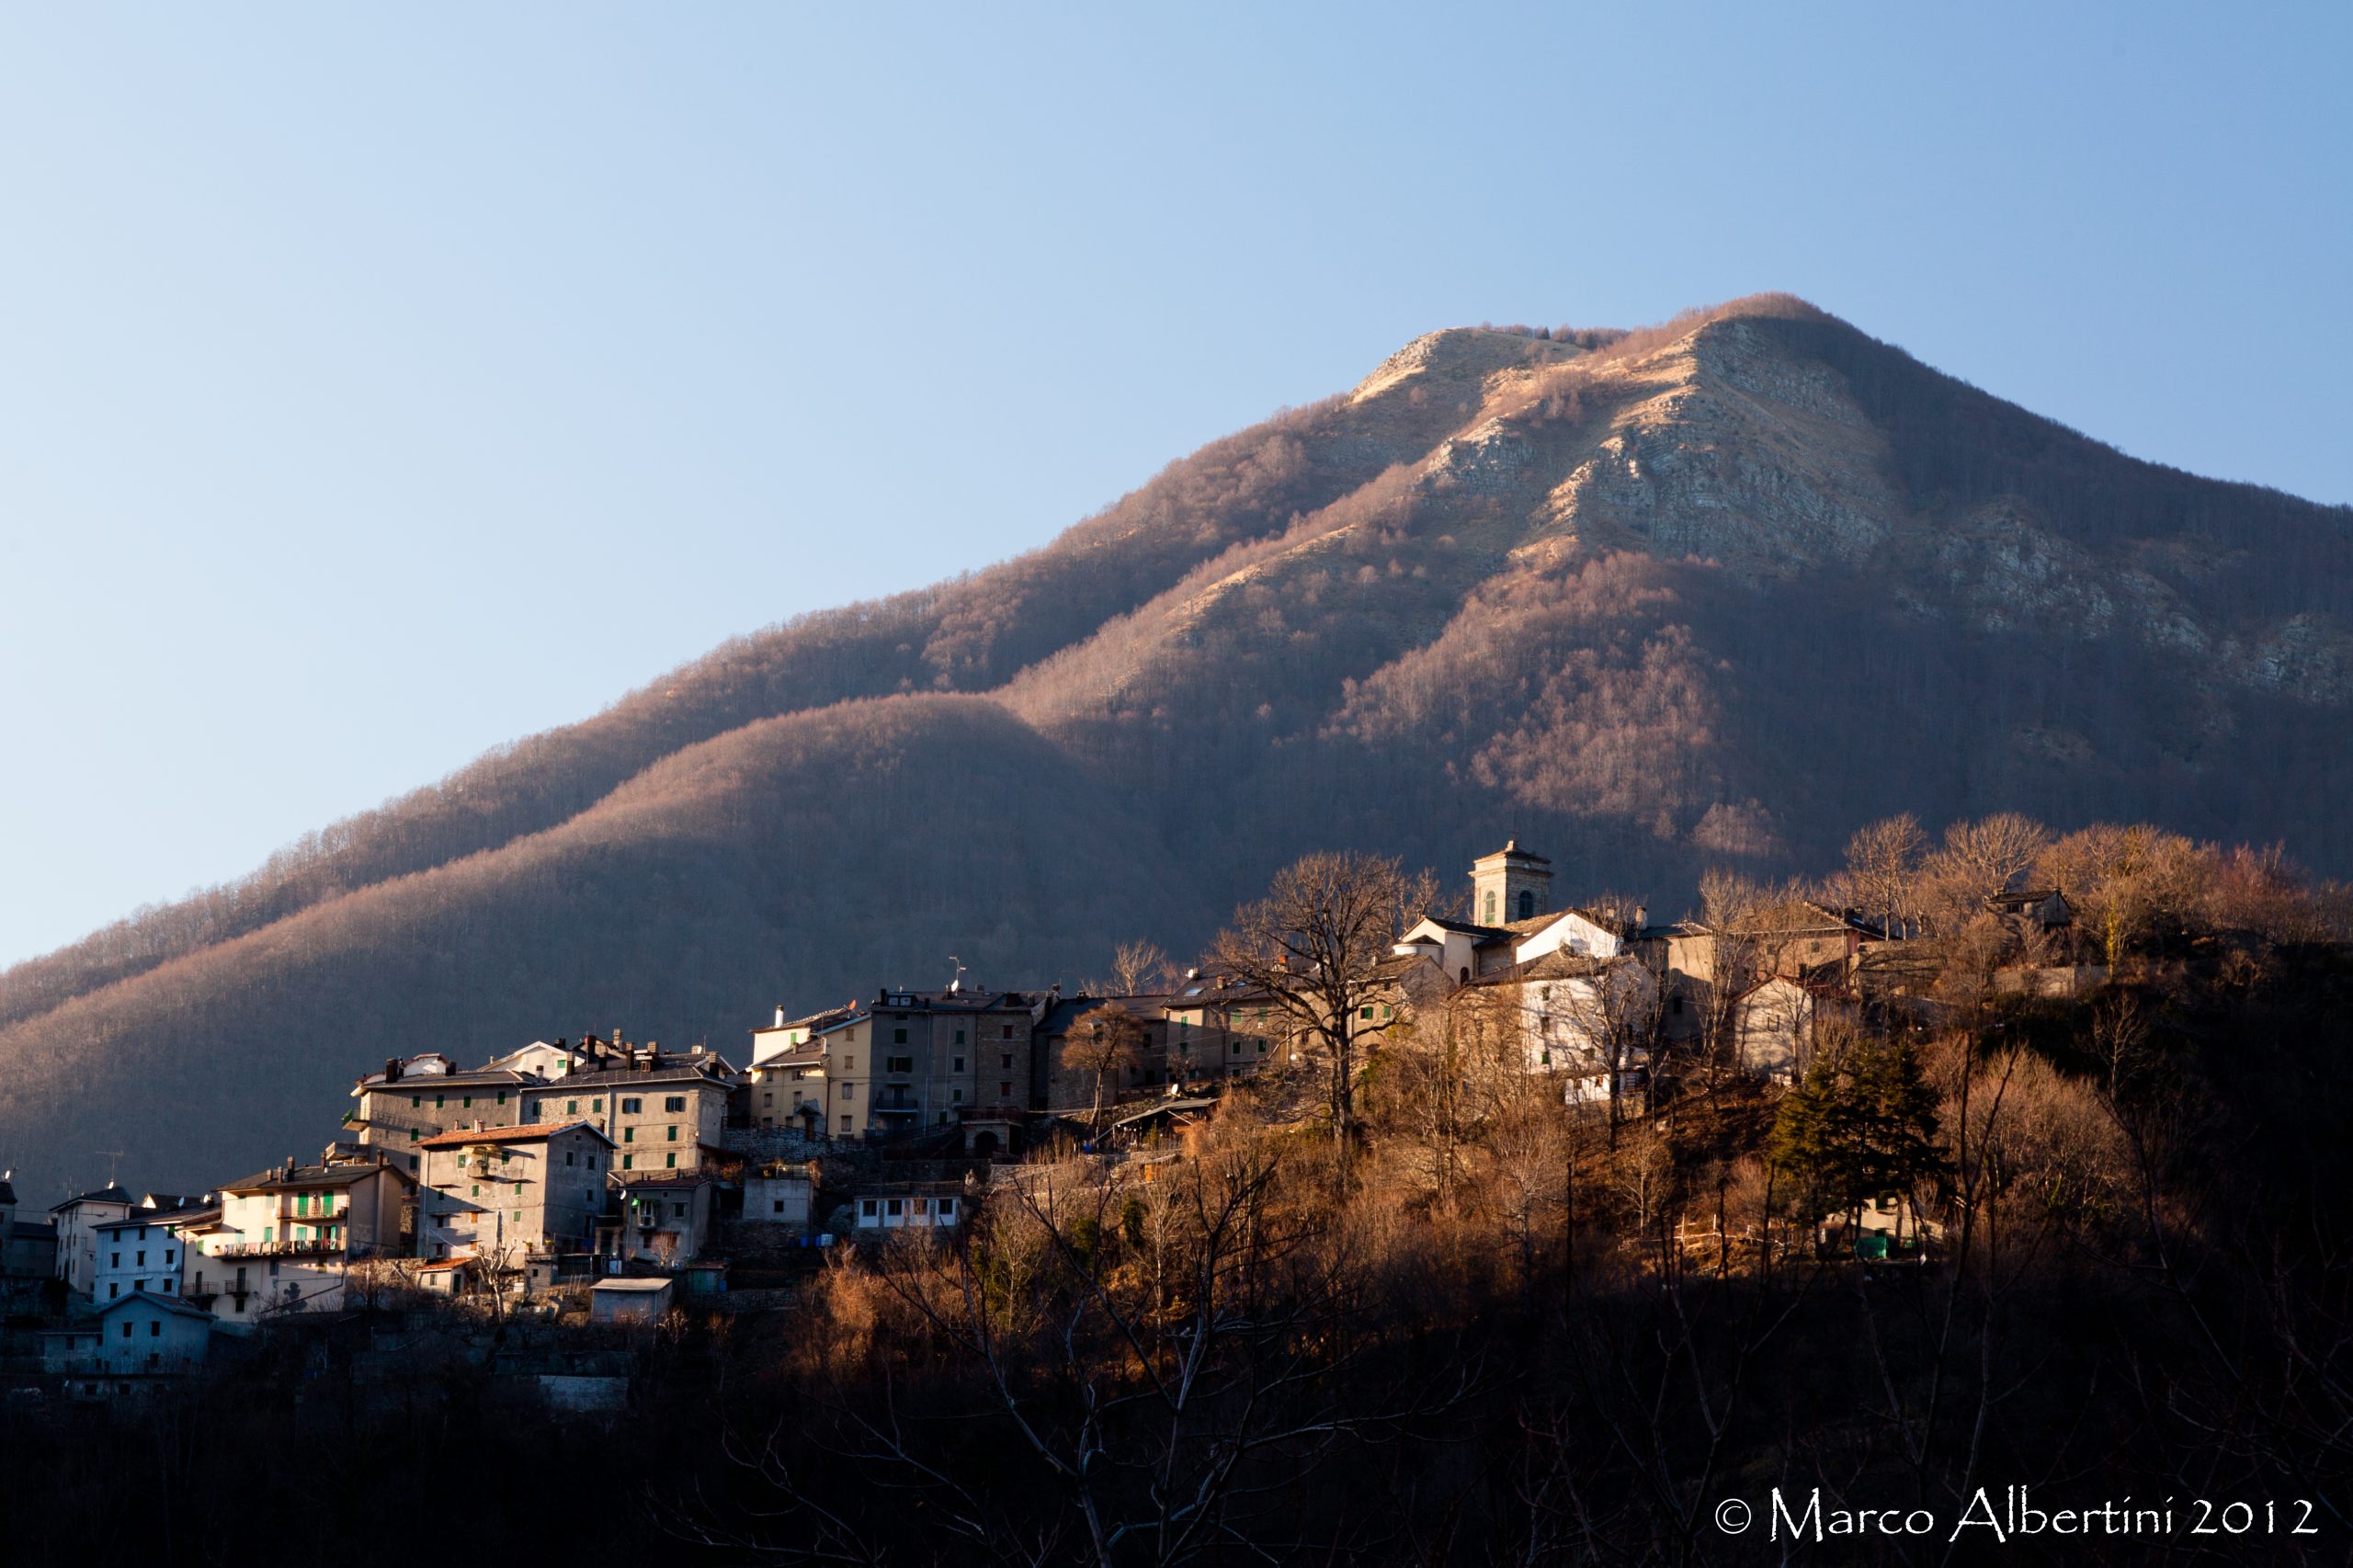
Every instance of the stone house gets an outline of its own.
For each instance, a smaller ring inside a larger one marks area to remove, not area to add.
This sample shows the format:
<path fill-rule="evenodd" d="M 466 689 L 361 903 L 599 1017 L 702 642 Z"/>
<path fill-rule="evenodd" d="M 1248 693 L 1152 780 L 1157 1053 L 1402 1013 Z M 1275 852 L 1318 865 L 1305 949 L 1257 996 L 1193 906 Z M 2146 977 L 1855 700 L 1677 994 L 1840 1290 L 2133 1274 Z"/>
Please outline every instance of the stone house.
<path fill-rule="evenodd" d="M 1471 1059 L 1505 1071 L 1560 1077 L 1564 1099 L 1573 1104 L 1608 1099 L 1613 1065 L 1621 1095 L 1641 1084 L 1650 1065 L 1648 1046 L 1660 1003 L 1660 985 L 1649 967 L 1628 957 L 1579 955 L 1557 948 L 1526 963 L 1461 984 L 1445 1001 L 1443 1021 Z"/>
<path fill-rule="evenodd" d="M 1205 976 L 1197 971 L 1189 972 L 1163 1007 L 1165 1045 L 1171 1083 L 1187 1084 L 1251 1075 L 1282 1053 L 1290 1030 L 1290 1020 L 1265 991 L 1222 976 Z"/>
<path fill-rule="evenodd" d="M 606 1215 L 608 1185 L 617 1165 L 610 1138 L 585 1120 L 451 1131 L 426 1140 L 415 1147 L 424 1158 L 415 1253 L 428 1259 L 479 1258 L 499 1268 L 518 1268 L 530 1255 L 593 1252 L 597 1224 Z"/>
<path fill-rule="evenodd" d="M 363 1148 L 383 1148 L 413 1176 L 422 1175 L 422 1159 L 416 1146 L 426 1139 L 479 1123 L 491 1126 L 513 1125 L 523 1119 L 522 1091 L 539 1081 L 533 1074 L 509 1068 L 460 1071 L 440 1052 L 428 1052 L 387 1062 L 381 1070 L 358 1079 L 352 1091 L 358 1107 L 344 1119 Z"/>
<path fill-rule="evenodd" d="M 123 1378 L 186 1374 L 203 1364 L 215 1326 L 211 1314 L 178 1297 L 157 1291 L 124 1295 L 102 1305 L 92 1319 L 43 1335 L 43 1370 L 69 1377 Z"/>
<path fill-rule="evenodd" d="M 723 1134 L 741 1090 L 739 1073 L 722 1058 L 705 1051 L 666 1052 L 651 1045 L 628 1049 L 628 1062 L 573 1073 L 533 1087 L 524 1099 L 526 1115 L 534 1125 L 585 1120 L 613 1141 L 620 1172 L 693 1171 L 722 1152 Z"/>
<path fill-rule="evenodd" d="M 650 1175 L 620 1178 L 620 1218 L 611 1225 L 615 1238 L 614 1256 L 671 1270 L 696 1260 L 710 1240 L 715 1219 L 715 1182 L 700 1173 Z"/>
<path fill-rule="evenodd" d="M 93 1228 L 96 1240 L 91 1282 L 93 1299 L 102 1304 L 128 1295 L 148 1292 L 174 1295 L 180 1293 L 184 1242 L 180 1228 L 218 1213 L 217 1206 L 202 1203 L 171 1210 L 135 1209 L 119 1219 L 101 1222 Z"/>
<path fill-rule="evenodd" d="M 1035 1051 L 1036 1028 L 1057 998 L 1054 993 L 969 991 L 960 984 L 944 991 L 880 990 L 873 1001 L 813 1017 L 805 1038 L 772 1051 L 753 1088 L 754 1095 L 793 1093 L 797 1106 L 760 1101 L 756 1111 L 779 1124 L 796 1113 L 810 1131 L 838 1138 L 872 1139 L 949 1125 L 1011 1125 L 1045 1090 Z"/>
<path fill-rule="evenodd" d="M 245 1328 L 265 1316 L 299 1312 L 332 1312 L 343 1307 L 355 1270 L 362 1264 L 404 1254 L 418 1184 L 386 1151 L 375 1150 L 362 1159 L 334 1159 L 308 1166 L 290 1161 L 222 1187 L 220 1219 L 181 1227 L 192 1246 L 183 1251 L 183 1271 L 202 1271 L 188 1280 L 183 1295 L 228 1327 Z"/>
<path fill-rule="evenodd" d="M 1091 1109 L 1097 1090 L 1095 1071 L 1065 1061 L 1074 1032 L 1081 1029 L 1089 1017 L 1106 1008 L 1120 1007 L 1134 1020 L 1138 1035 L 1132 1057 L 1103 1088 L 1106 1105 L 1156 1091 L 1175 1080 L 1169 1045 L 1168 995 L 1156 994 L 1122 996 L 1075 996 L 1056 1000 L 1040 1019 L 1035 1031 L 1035 1059 L 1042 1083 L 1035 1099 L 1039 1108 L 1063 1113 Z"/>
<path fill-rule="evenodd" d="M 743 1221 L 748 1225 L 807 1226 L 813 1211 L 813 1194 L 818 1184 L 814 1168 L 808 1163 L 778 1164 L 746 1176 L 744 1185 Z"/>

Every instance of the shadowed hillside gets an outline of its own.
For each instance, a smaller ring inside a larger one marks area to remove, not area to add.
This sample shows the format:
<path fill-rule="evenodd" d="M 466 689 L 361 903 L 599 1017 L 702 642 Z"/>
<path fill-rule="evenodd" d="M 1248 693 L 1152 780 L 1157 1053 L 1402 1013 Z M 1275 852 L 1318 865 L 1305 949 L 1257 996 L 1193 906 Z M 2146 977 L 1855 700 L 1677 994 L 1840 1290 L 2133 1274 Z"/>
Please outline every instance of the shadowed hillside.
<path fill-rule="evenodd" d="M 938 981 L 952 951 L 991 983 L 1078 979 L 1131 934 L 1188 951 L 1278 863 L 1313 846 L 1373 846 L 1451 871 L 1508 831 L 1553 853 L 1570 889 L 1605 882 L 1674 908 L 1709 864 L 1768 874 L 1829 858 L 1851 824 L 1904 809 L 1932 820 L 2015 807 L 2056 823 L 2148 817 L 2197 835 L 2273 841 L 2327 873 L 2353 869 L 2353 835 L 2328 808 L 2347 783 L 2353 529 L 2347 512 L 2143 464 L 1938 374 L 1795 300 L 1765 296 L 1629 335 L 1457 330 L 1416 339 L 1351 392 L 1211 445 L 1041 551 L 921 593 L 825 613 L 729 643 L 583 723 L 521 742 L 424 790 L 301 841 L 243 883 L 139 916 L 0 977 L 0 1148 L 43 1189 L 89 1176 L 89 1148 L 138 1147 L 126 1178 L 189 1187 L 322 1141 L 354 1075 L 393 1052 L 439 1047 L 467 1057 L 587 1028 L 732 1049 L 772 1005 L 833 1002 L 873 983 Z"/>

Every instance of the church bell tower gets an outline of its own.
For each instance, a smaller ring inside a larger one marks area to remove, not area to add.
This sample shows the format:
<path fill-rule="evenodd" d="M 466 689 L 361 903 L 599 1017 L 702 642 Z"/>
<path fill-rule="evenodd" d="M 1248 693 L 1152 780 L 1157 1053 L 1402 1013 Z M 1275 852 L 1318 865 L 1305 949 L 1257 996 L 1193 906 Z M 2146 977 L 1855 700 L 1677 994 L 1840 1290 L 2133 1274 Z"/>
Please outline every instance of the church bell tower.
<path fill-rule="evenodd" d="M 1549 884 L 1552 874 L 1548 858 L 1519 848 L 1515 839 L 1507 842 L 1503 849 L 1475 860 L 1472 871 L 1473 889 L 1472 919 L 1483 926 L 1497 927 L 1549 913 Z"/>

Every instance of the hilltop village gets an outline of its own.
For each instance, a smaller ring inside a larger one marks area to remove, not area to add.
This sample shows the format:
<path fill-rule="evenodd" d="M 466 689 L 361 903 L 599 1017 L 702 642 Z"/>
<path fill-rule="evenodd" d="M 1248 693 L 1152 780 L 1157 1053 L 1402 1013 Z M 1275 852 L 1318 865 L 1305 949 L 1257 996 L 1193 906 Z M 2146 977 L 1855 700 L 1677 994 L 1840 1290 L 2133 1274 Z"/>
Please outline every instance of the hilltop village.
<path fill-rule="evenodd" d="M 1240 1089 L 1309 1124 L 1331 1117 L 1336 1051 L 1358 1077 L 1388 1039 L 1442 1039 L 1462 1062 L 1522 1079 L 1570 1115 L 1620 1121 L 1659 1096 L 1667 1062 L 1783 1089 L 1804 1075 L 1825 1028 L 1904 996 L 1909 919 L 1790 897 L 1722 925 L 1660 923 L 1615 901 L 1556 908 L 1549 860 L 1512 842 L 1473 864 L 1461 916 L 1400 914 L 1357 956 L 1303 947 L 1300 933 L 1269 933 L 1255 974 L 1171 968 L 1155 954 L 1123 949 L 1120 979 L 1091 990 L 995 988 L 961 972 L 939 990 L 894 987 L 799 1017 L 781 1006 L 737 1050 L 675 1049 L 612 1035 L 537 1041 L 473 1065 L 436 1051 L 386 1062 L 359 1077 L 331 1142 L 192 1193 L 100 1187 L 25 1218 L 14 1185 L 0 1185 L 6 1294 L 21 1370 L 33 1365 L 77 1399 L 128 1396 L 199 1368 L 221 1346 L 278 1326 L 322 1326 L 398 1303 L 600 1324 L 652 1324 L 699 1302 L 720 1311 L 770 1305 L 828 1249 L 892 1232 L 961 1228 L 1033 1164 L 1072 1156 L 1143 1180 Z M 1846 1244 L 1923 1256 L 1937 1230 L 1893 1183 L 1845 1214 Z M 2072 915 L 2063 893 L 2006 879 L 1984 907 L 2043 960 Z M 2005 971 L 2009 988 L 2069 994 L 2100 983 L 2100 966 L 2042 961 Z"/>

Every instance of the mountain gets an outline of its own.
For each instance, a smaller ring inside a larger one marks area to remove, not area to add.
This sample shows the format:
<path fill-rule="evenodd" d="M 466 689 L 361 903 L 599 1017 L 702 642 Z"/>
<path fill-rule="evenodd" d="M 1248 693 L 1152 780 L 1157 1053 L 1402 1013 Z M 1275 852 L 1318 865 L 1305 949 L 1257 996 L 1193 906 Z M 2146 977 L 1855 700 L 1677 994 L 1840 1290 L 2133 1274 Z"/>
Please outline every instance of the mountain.
<path fill-rule="evenodd" d="M 2353 871 L 2353 831 L 2334 810 L 2353 770 L 2353 513 L 2143 463 L 1940 374 L 1800 301 L 1761 295 L 1634 333 L 1456 329 L 1416 338 L 1351 391 L 1208 446 L 1039 551 L 923 591 L 808 617 L 731 642 L 582 723 L 519 742 L 426 789 L 301 840 L 244 881 L 133 918 L 0 976 L 0 1153 L 42 1185 L 91 1182 L 90 1148 L 133 1148 L 129 1178 L 193 1187 L 324 1141 L 356 1075 L 391 1055 L 435 1048 L 472 1060 L 537 1037 L 605 1030 L 733 1051 L 776 1003 L 806 1009 L 883 984 L 938 981 L 954 953 L 986 984 L 1079 980 L 1130 935 L 1189 952 L 1280 863 L 1313 846 L 1371 846 L 1452 873 L 1509 833 L 1552 854 L 1565 887 L 1641 892 L 1675 908 L 1710 864 L 1764 873 L 1831 861 L 1856 824 L 1903 809 L 1929 822 L 2015 808 L 2059 824 L 2143 817 L 2202 836 L 2275 842 L 2323 872 Z"/>

